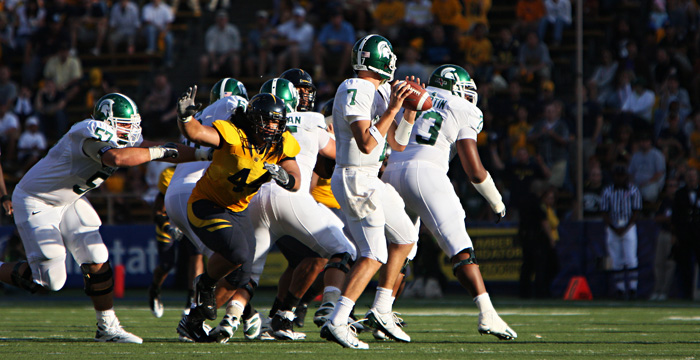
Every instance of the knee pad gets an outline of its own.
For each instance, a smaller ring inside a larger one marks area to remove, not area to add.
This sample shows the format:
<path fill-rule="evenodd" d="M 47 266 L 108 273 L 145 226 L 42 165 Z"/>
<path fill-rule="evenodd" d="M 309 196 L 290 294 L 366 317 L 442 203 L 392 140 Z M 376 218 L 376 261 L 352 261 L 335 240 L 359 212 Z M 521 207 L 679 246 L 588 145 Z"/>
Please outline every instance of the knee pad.
<path fill-rule="evenodd" d="M 101 273 L 90 273 L 88 264 L 82 264 L 81 269 L 83 273 L 84 287 L 85 294 L 89 296 L 99 296 L 109 294 L 113 289 L 113 272 L 109 262 L 106 262 L 107 270 Z"/>
<path fill-rule="evenodd" d="M 250 267 L 245 267 L 244 265 L 239 267 L 224 277 L 225 280 L 231 285 L 236 288 L 244 288 L 249 282 L 253 282 L 252 278 L 252 272 L 250 271 Z"/>
<path fill-rule="evenodd" d="M 31 293 L 35 293 L 43 289 L 43 287 L 37 283 L 33 281 L 31 269 L 26 261 L 20 261 L 14 266 L 11 274 L 11 278 L 14 285 Z M 20 274 L 19 270 L 22 264 L 27 264 L 26 269 Z"/>
<path fill-rule="evenodd" d="M 331 259 L 336 258 L 340 258 L 340 261 L 334 262 L 328 262 L 324 269 L 335 268 L 339 269 L 347 274 L 350 270 L 350 266 L 352 266 L 352 258 L 351 254 L 347 253 L 342 253 L 331 256 Z"/>
<path fill-rule="evenodd" d="M 456 274 L 456 270 L 461 267 L 463 266 L 470 265 L 478 265 L 478 263 L 475 257 L 475 253 L 474 249 L 470 247 L 460 252 L 461 253 L 465 252 L 469 253 L 470 257 L 468 259 L 462 260 L 454 264 L 452 268 L 453 274 L 457 275 Z"/>

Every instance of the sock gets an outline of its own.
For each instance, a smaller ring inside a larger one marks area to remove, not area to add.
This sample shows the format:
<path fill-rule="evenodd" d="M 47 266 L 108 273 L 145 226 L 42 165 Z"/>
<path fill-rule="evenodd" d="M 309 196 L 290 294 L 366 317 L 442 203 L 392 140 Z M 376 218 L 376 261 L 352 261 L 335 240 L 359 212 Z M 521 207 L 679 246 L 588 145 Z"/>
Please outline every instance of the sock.
<path fill-rule="evenodd" d="M 392 296 L 392 289 L 389 289 L 381 287 L 377 287 L 374 302 L 371 308 L 375 308 L 379 313 L 385 314 L 391 312 L 394 299 Z"/>
<path fill-rule="evenodd" d="M 96 312 L 96 317 L 98 325 L 108 325 L 112 323 L 112 322 L 116 317 L 115 311 L 112 309 L 108 309 L 110 310 L 99 311 L 101 310 L 95 310 Z"/>
<path fill-rule="evenodd" d="M 331 286 L 325 286 L 322 300 L 322 304 L 329 303 L 333 303 L 337 302 L 341 295 L 341 291 L 337 287 Z"/>
<path fill-rule="evenodd" d="M 255 313 L 255 309 L 253 307 L 250 302 L 245 306 L 245 307 L 243 311 L 242 318 L 246 320 L 250 319 Z"/>
<path fill-rule="evenodd" d="M 206 287 L 213 288 L 216 284 L 218 280 L 212 278 L 206 273 L 208 272 L 205 272 L 201 274 L 199 281 L 202 285 Z"/>
<path fill-rule="evenodd" d="M 295 311 L 296 307 L 300 300 L 300 298 L 295 296 L 289 291 L 287 291 L 287 293 L 284 298 L 280 307 L 280 310 L 285 311 Z"/>
<path fill-rule="evenodd" d="M 338 326 L 347 324 L 350 313 L 354 307 L 355 303 L 347 297 L 341 296 L 336 304 L 334 311 L 330 318 L 333 325 Z"/>
<path fill-rule="evenodd" d="M 185 308 L 187 309 L 191 308 L 195 301 L 194 302 L 194 297 L 195 293 L 194 290 L 189 290 L 188 292 L 188 296 L 187 296 Z"/>
<path fill-rule="evenodd" d="M 492 304 L 488 293 L 484 293 L 480 295 L 479 295 L 472 300 L 476 303 L 477 307 L 481 313 L 483 313 L 491 311 L 495 311 L 495 309 Z"/>
<path fill-rule="evenodd" d="M 241 302 L 237 300 L 235 300 L 230 302 L 226 309 L 226 315 L 228 315 L 234 318 L 241 319 L 245 308 L 245 305 Z"/>
<path fill-rule="evenodd" d="M 274 317 L 274 316 L 279 309 L 281 305 L 281 300 L 278 300 L 280 299 L 276 297 L 270 310 L 269 315 L 268 317 L 270 318 Z"/>

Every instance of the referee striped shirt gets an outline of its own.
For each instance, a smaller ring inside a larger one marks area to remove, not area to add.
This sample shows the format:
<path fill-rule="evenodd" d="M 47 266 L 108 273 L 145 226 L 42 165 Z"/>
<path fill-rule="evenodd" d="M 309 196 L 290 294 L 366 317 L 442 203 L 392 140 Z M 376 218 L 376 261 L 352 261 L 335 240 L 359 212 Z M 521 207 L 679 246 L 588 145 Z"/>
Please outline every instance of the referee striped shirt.
<path fill-rule="evenodd" d="M 610 217 L 612 227 L 617 229 L 626 227 L 632 215 L 633 211 L 638 211 L 642 209 L 642 199 L 638 188 L 634 185 L 628 183 L 627 187 L 617 188 L 613 185 L 610 185 L 605 188 L 602 195 L 600 208 L 602 212 L 608 212 Z"/>

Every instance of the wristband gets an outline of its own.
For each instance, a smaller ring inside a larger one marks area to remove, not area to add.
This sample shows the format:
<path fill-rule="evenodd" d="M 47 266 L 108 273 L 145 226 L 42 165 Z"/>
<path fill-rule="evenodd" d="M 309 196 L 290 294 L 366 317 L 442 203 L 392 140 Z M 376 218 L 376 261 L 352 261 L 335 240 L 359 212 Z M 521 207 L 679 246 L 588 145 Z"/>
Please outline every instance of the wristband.
<path fill-rule="evenodd" d="M 0 196 L 0 203 L 4 203 L 6 201 L 11 201 L 11 196 L 7 194 Z"/>
<path fill-rule="evenodd" d="M 283 184 L 276 179 L 275 180 L 277 183 L 279 185 L 287 190 L 291 190 L 294 188 L 295 182 L 295 177 L 290 175 L 287 184 Z"/>
<path fill-rule="evenodd" d="M 399 145 L 403 146 L 407 145 L 410 139 L 411 132 L 414 125 L 414 123 L 410 123 L 403 118 L 402 118 L 395 132 L 395 139 Z"/>
<path fill-rule="evenodd" d="M 505 205 L 503 204 L 501 195 L 496 187 L 491 175 L 487 171 L 487 176 L 485 180 L 478 184 L 472 183 L 476 189 L 489 203 L 493 210 L 497 213 L 501 213 L 505 209 Z"/>
<path fill-rule="evenodd" d="M 380 132 L 376 127 L 377 126 L 372 125 L 369 129 L 370 135 L 376 140 L 378 144 L 381 144 L 384 139 Z"/>
<path fill-rule="evenodd" d="M 193 115 L 192 117 L 191 115 L 187 117 L 183 119 L 183 118 L 178 117 L 178 120 L 183 123 L 185 123 L 189 122 L 193 119 Z"/>
<path fill-rule="evenodd" d="M 161 146 L 153 146 L 155 147 L 150 147 L 148 148 L 150 155 L 151 160 L 154 160 L 163 158 L 165 154 L 166 149 L 165 149 Z"/>

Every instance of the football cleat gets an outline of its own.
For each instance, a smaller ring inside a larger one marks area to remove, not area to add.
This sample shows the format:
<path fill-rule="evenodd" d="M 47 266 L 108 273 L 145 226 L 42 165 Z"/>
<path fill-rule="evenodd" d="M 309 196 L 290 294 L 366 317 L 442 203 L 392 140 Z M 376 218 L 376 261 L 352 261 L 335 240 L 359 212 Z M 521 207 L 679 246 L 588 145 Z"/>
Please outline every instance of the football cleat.
<path fill-rule="evenodd" d="M 163 314 L 164 310 L 163 304 L 160 297 L 160 289 L 149 285 L 148 293 L 149 291 L 149 303 L 150 309 L 153 315 L 157 318 L 161 318 Z"/>
<path fill-rule="evenodd" d="M 383 331 L 375 329 L 372 334 L 373 334 L 373 336 L 376 340 L 380 340 L 382 341 L 387 340 L 389 339 Z"/>
<path fill-rule="evenodd" d="M 262 325 L 262 321 L 259 312 L 255 311 L 255 312 L 249 319 L 244 319 L 243 323 L 244 327 L 244 335 L 246 339 L 251 340 L 258 338 L 260 336 Z"/>
<path fill-rule="evenodd" d="M 355 349 L 369 349 L 368 344 L 359 340 L 357 336 L 356 328 L 350 324 L 345 324 L 338 326 L 333 325 L 331 321 L 329 320 L 322 326 L 320 336 L 323 338 L 339 344 L 344 347 Z"/>
<path fill-rule="evenodd" d="M 383 314 L 378 312 L 375 308 L 371 308 L 366 315 L 369 326 L 382 331 L 387 336 L 395 341 L 406 342 L 410 342 L 411 340 L 410 336 L 403 331 L 400 324 L 400 320 L 397 315 L 393 312 Z"/>
<path fill-rule="evenodd" d="M 210 328 L 204 324 L 203 320 L 195 321 L 190 321 L 190 316 L 183 317 L 178 325 L 177 330 L 180 342 L 206 343 L 210 343 L 216 341 L 216 339 L 209 336 Z"/>
<path fill-rule="evenodd" d="M 331 302 L 323 303 L 319 308 L 314 314 L 313 322 L 319 327 L 323 326 L 334 311 L 335 307 L 335 304 Z"/>
<path fill-rule="evenodd" d="M 513 340 L 517 337 L 517 333 L 508 326 L 498 315 L 495 311 L 489 311 L 488 313 L 479 313 L 479 321 L 478 330 L 480 334 L 488 334 L 493 335 L 502 340 Z"/>
<path fill-rule="evenodd" d="M 304 327 L 305 316 L 306 316 L 308 308 L 308 304 L 302 304 L 296 308 L 295 312 L 295 316 L 294 325 L 298 327 Z"/>
<path fill-rule="evenodd" d="M 140 344 L 144 341 L 141 338 L 124 330 L 121 326 L 119 322 L 118 318 L 114 317 L 114 318 L 110 324 L 98 324 L 96 334 L 94 340 L 100 342 L 132 343 Z"/>
<path fill-rule="evenodd" d="M 227 343 L 234 334 L 240 325 L 240 321 L 236 318 L 229 315 L 225 315 L 216 328 L 209 333 L 209 336 L 215 339 L 220 343 Z"/>
<path fill-rule="evenodd" d="M 194 282 L 195 294 L 195 300 L 198 306 L 201 307 L 202 313 L 207 319 L 211 320 L 215 320 L 217 316 L 217 307 L 215 293 L 215 286 L 210 288 L 203 285 L 199 281 L 202 275 L 200 275 L 195 278 Z"/>
<path fill-rule="evenodd" d="M 269 331 L 270 335 L 274 336 L 278 340 L 301 340 L 306 338 L 306 334 L 293 331 L 294 312 L 290 311 L 286 311 L 278 310 L 274 317 L 272 319 L 270 326 L 271 330 Z"/>

